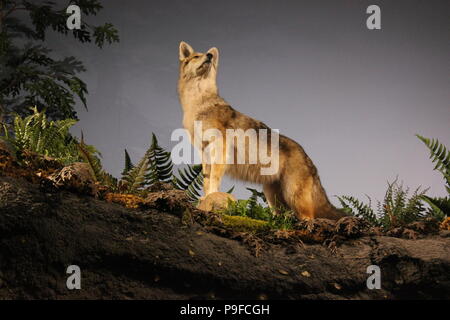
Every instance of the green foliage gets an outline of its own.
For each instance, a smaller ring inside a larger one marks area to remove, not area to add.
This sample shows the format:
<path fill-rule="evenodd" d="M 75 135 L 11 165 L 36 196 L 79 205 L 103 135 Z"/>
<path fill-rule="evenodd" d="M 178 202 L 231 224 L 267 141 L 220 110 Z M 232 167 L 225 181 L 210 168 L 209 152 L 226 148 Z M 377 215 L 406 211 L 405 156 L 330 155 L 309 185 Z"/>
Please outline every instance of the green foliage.
<path fill-rule="evenodd" d="M 279 214 L 273 214 L 269 220 L 268 222 L 270 227 L 273 229 L 289 230 L 294 228 L 295 223 L 298 221 L 293 211 L 289 210 L 286 211 Z"/>
<path fill-rule="evenodd" d="M 100 159 L 101 155 L 94 146 L 86 144 L 84 141 L 83 134 L 80 142 L 69 133 L 69 129 L 78 121 L 74 119 L 55 120 L 48 120 L 44 111 L 39 112 L 36 108 L 32 108 L 33 114 L 23 118 L 17 114 L 13 120 L 13 125 L 10 129 L 7 125 L 3 125 L 3 139 L 7 140 L 15 149 L 17 158 L 20 160 L 25 151 L 30 151 L 42 155 L 54 158 L 63 164 L 67 165 L 75 162 L 82 161 L 88 164 L 93 177 L 97 181 L 105 183 L 113 178 L 103 171 Z"/>
<path fill-rule="evenodd" d="M 76 118 L 74 106 L 78 98 L 86 108 L 86 99 L 87 89 L 86 85 L 76 74 L 85 71 L 83 64 L 74 57 L 66 57 L 59 60 L 51 57 L 51 51 L 43 45 L 48 29 L 64 35 L 71 34 L 74 38 L 82 43 L 94 41 L 101 48 L 105 42 L 110 43 L 119 41 L 117 30 L 109 23 L 98 26 L 94 26 L 87 23 L 85 17 L 98 14 L 102 8 L 100 0 L 73 0 L 63 4 L 47 1 L 36 4 L 31 1 L 21 0 L 0 0 L 0 120 L 10 122 L 11 112 L 15 112 L 21 115 L 28 115 L 28 106 L 35 106 L 40 110 L 46 109 L 49 118 L 56 119 Z M 68 4 L 76 4 L 80 7 L 82 14 L 82 24 L 81 29 L 69 30 L 66 25 L 67 16 L 66 9 Z"/>
<path fill-rule="evenodd" d="M 353 215 L 364 219 L 374 226 L 378 226 L 387 229 L 403 226 L 426 216 L 427 213 L 423 205 L 422 198 L 428 189 L 422 190 L 419 186 L 409 197 L 409 188 L 405 188 L 395 180 L 394 182 L 388 184 L 388 185 L 383 201 L 378 201 L 376 210 L 372 209 L 371 200 L 368 196 L 369 201 L 367 204 L 351 196 L 339 196 L 337 197 L 341 204 L 344 211 Z"/>
<path fill-rule="evenodd" d="M 264 207 L 256 203 L 255 203 L 253 199 L 248 199 L 245 200 L 230 201 L 226 210 L 224 213 L 230 215 L 234 215 L 252 218 L 254 219 L 261 220 L 269 221 L 272 216 L 272 210 L 268 207 Z"/>
<path fill-rule="evenodd" d="M 442 174 L 444 179 L 446 183 L 446 190 L 449 196 L 445 197 L 431 197 L 424 195 L 420 198 L 424 201 L 430 206 L 429 214 L 439 219 L 443 219 L 446 217 L 450 216 L 450 151 L 441 143 L 436 139 L 430 139 L 423 137 L 419 135 L 415 135 L 430 149 L 430 158 L 435 165 L 434 170 L 438 171 Z"/>
<path fill-rule="evenodd" d="M 165 150 L 159 145 L 156 137 L 154 133 L 152 133 L 152 143 L 148 154 L 149 162 L 151 167 L 149 172 L 146 177 L 147 184 L 151 185 L 157 182 L 168 183 L 172 181 L 173 173 L 173 164 L 171 158 L 171 153 Z"/>
<path fill-rule="evenodd" d="M 356 198 L 349 196 L 336 196 L 341 204 L 343 211 L 349 214 L 351 214 L 357 217 L 365 219 L 367 221 L 372 225 L 377 226 L 381 226 L 381 222 L 375 213 L 371 206 L 371 199 L 367 195 L 369 203 L 366 204 Z"/>
<path fill-rule="evenodd" d="M 198 164 L 186 167 L 188 168 L 179 169 L 178 172 L 179 177 L 174 175 L 172 182 L 175 188 L 181 190 L 185 190 L 191 202 L 198 202 L 201 196 L 201 192 L 203 187 L 204 179 L 202 171 L 202 165 Z M 227 191 L 227 193 L 232 193 L 234 189 L 234 186 Z"/>
<path fill-rule="evenodd" d="M 235 187 L 234 185 L 227 191 L 225 192 L 228 193 L 230 194 L 234 191 Z"/>
<path fill-rule="evenodd" d="M 144 156 L 141 159 L 136 166 L 126 172 L 122 179 L 125 183 L 126 188 L 124 189 L 125 193 L 133 194 L 137 194 L 145 187 L 147 183 L 146 179 L 149 173 L 151 167 L 149 157 L 148 155 L 149 151 L 148 150 Z"/>
<path fill-rule="evenodd" d="M 258 220 L 262 220 L 268 222 L 268 226 L 275 229 L 292 229 L 295 222 L 296 222 L 296 218 L 292 211 L 286 211 L 276 214 L 274 210 L 268 206 L 266 199 L 263 193 L 251 188 L 247 188 L 252 194 L 249 199 L 245 200 L 229 201 L 227 208 L 221 213 L 228 215 L 246 217 Z M 260 198 L 265 205 L 266 206 L 260 205 L 258 201 Z"/>
<path fill-rule="evenodd" d="M 124 168 L 121 174 L 124 176 L 132 169 L 133 169 L 134 166 L 128 153 L 126 149 L 124 150 L 125 156 L 125 161 Z"/>
<path fill-rule="evenodd" d="M 173 178 L 173 184 L 175 188 L 181 190 L 185 190 L 188 197 L 190 201 L 195 202 L 200 198 L 200 193 L 203 186 L 203 182 L 202 165 L 197 164 L 197 165 L 188 166 L 187 168 L 179 169 L 178 172 L 179 178 L 174 175 Z"/>
<path fill-rule="evenodd" d="M 4 125 L 3 130 L 4 138 L 9 141 L 16 151 L 19 158 L 21 154 L 25 149 L 36 153 L 55 158 L 64 163 L 71 163 L 79 160 L 79 156 L 77 146 L 77 141 L 69 133 L 69 129 L 78 121 L 73 119 L 69 119 L 54 121 L 49 121 L 44 112 L 39 112 L 36 108 L 32 108 L 33 114 L 23 118 L 18 115 L 14 117 L 13 124 L 11 129 Z"/>
<path fill-rule="evenodd" d="M 447 217 L 450 216 L 450 197 L 431 197 L 424 195 L 420 198 L 424 201 L 430 206 L 429 213 L 430 216 L 434 217 L 439 220 L 443 220 Z"/>
<path fill-rule="evenodd" d="M 124 186 L 124 193 L 139 194 L 143 192 L 145 188 L 156 183 L 167 183 L 172 181 L 173 173 L 172 171 L 173 165 L 170 152 L 165 151 L 158 143 L 156 136 L 152 133 L 152 141 L 150 146 L 137 165 L 133 165 L 127 151 L 125 149 L 125 167 L 123 171 L 122 181 Z"/>
<path fill-rule="evenodd" d="M 267 204 L 267 200 L 264 194 L 264 193 L 252 188 L 245 188 L 252 193 L 252 194 L 249 199 L 250 200 L 254 203 L 257 204 L 259 198 L 263 203 Z"/>
<path fill-rule="evenodd" d="M 95 40 L 96 45 L 102 48 L 105 42 L 105 41 L 110 44 L 114 42 L 118 42 L 119 40 L 118 32 L 117 31 L 111 23 L 105 23 L 104 25 L 100 26 L 94 27 L 93 32 L 93 36 Z"/>
<path fill-rule="evenodd" d="M 435 165 L 434 169 L 440 172 L 443 176 L 446 182 L 446 188 L 448 193 L 450 194 L 450 151 L 441 143 L 436 139 L 430 139 L 423 137 L 419 135 L 415 135 L 430 149 L 430 158 Z"/>
<path fill-rule="evenodd" d="M 94 180 L 104 184 L 108 181 L 109 183 L 108 174 L 103 170 L 100 158 L 102 156 L 94 146 L 85 144 L 83 134 L 82 135 L 81 140 L 77 145 L 79 154 L 82 160 L 88 164 L 92 175 L 94 178 Z"/>

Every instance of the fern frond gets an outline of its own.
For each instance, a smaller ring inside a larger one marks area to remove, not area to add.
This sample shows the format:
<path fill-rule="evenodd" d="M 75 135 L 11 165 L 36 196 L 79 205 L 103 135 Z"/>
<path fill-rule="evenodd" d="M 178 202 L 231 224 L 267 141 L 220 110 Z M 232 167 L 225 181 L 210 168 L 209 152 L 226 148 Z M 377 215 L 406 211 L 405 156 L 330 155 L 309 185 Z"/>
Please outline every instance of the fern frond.
<path fill-rule="evenodd" d="M 426 138 L 417 134 L 415 135 L 427 146 L 430 151 L 430 158 L 435 165 L 434 170 L 440 171 L 446 181 L 447 186 L 446 187 L 448 193 L 450 194 L 450 151 L 441 143 L 436 139 L 432 139 Z"/>
<path fill-rule="evenodd" d="M 450 197 L 437 198 L 433 198 L 425 195 L 421 195 L 420 198 L 430 206 L 429 215 L 439 220 L 444 220 L 445 218 L 450 216 Z"/>
<path fill-rule="evenodd" d="M 357 217 L 364 219 L 374 226 L 380 226 L 381 224 L 379 219 L 374 211 L 371 207 L 371 200 L 368 196 L 369 204 L 366 204 L 356 198 L 349 196 L 336 196 L 346 212 L 352 214 Z"/>
<path fill-rule="evenodd" d="M 416 189 L 410 197 L 409 194 L 409 188 L 404 188 L 402 183 L 398 183 L 397 178 L 391 183 L 388 182 L 388 187 L 386 191 L 385 196 L 382 202 L 378 202 L 377 206 L 378 208 L 378 215 L 380 218 L 382 225 L 387 229 L 394 227 L 402 226 L 417 220 L 425 216 L 426 211 L 423 205 L 421 197 L 429 190 L 427 189 L 421 190 L 421 186 Z"/>
<path fill-rule="evenodd" d="M 102 174 L 102 184 L 108 187 L 109 188 L 109 192 L 113 192 L 114 193 L 119 192 L 119 186 L 118 179 L 113 176 L 105 171 L 103 171 Z"/>
<path fill-rule="evenodd" d="M 267 200 L 264 194 L 264 193 L 252 188 L 245 188 L 252 193 L 251 197 L 249 199 L 256 202 L 260 199 L 265 203 L 267 204 Z"/>
<path fill-rule="evenodd" d="M 186 168 L 180 169 L 178 171 L 179 179 L 174 174 L 173 178 L 172 183 L 176 189 L 185 190 L 187 194 L 190 201 L 197 201 L 200 197 L 200 193 L 203 186 L 203 182 L 202 165 L 193 165 Z"/>
<path fill-rule="evenodd" d="M 426 213 L 422 200 L 429 188 L 422 190 L 421 189 L 420 185 L 413 193 L 411 197 L 407 200 L 401 212 L 400 219 L 405 224 L 413 222 L 421 218 L 425 217 Z"/>
<path fill-rule="evenodd" d="M 17 115 L 15 116 L 12 129 L 12 134 L 9 140 L 19 154 L 23 151 L 28 150 L 43 155 L 50 156 L 59 160 L 65 164 L 77 161 L 79 160 L 79 156 L 75 141 L 71 136 L 68 129 L 78 121 L 73 119 L 68 119 L 56 121 L 49 121 L 45 114 L 45 110 L 39 112 L 36 108 L 32 108 L 33 114 L 23 118 Z"/>
<path fill-rule="evenodd" d="M 128 153 L 126 149 L 124 150 L 125 156 L 125 161 L 124 168 L 121 174 L 122 176 L 122 177 L 126 175 L 134 166 Z"/>
<path fill-rule="evenodd" d="M 173 164 L 171 158 L 171 153 L 165 150 L 159 145 L 155 134 L 152 132 L 152 142 L 147 154 L 148 156 L 151 168 L 149 172 L 146 177 L 146 184 L 151 185 L 157 182 L 169 183 L 172 179 L 173 173 Z"/>
<path fill-rule="evenodd" d="M 139 163 L 130 170 L 124 175 L 123 179 L 126 183 L 126 192 L 132 194 L 137 193 L 140 189 L 144 187 L 146 183 L 146 176 L 150 168 L 149 160 L 145 155 L 139 162 Z"/>
<path fill-rule="evenodd" d="M 234 191 L 235 187 L 234 185 L 227 191 L 225 192 L 228 193 L 230 194 Z"/>
<path fill-rule="evenodd" d="M 142 158 L 136 166 L 132 164 L 131 159 L 126 149 L 125 152 L 125 167 L 122 173 L 122 180 L 126 185 L 126 192 L 131 193 L 137 193 L 143 190 L 146 186 L 150 186 L 158 182 L 166 183 L 172 181 L 172 172 L 173 164 L 171 158 L 171 154 L 158 145 L 157 137 L 152 133 L 152 141 L 150 146 Z"/>
<path fill-rule="evenodd" d="M 102 182 L 103 175 L 103 171 L 100 159 L 97 155 L 98 153 L 96 149 L 92 146 L 85 144 L 83 134 L 82 133 L 81 141 L 77 145 L 80 157 L 88 164 L 93 178 L 96 181 Z"/>

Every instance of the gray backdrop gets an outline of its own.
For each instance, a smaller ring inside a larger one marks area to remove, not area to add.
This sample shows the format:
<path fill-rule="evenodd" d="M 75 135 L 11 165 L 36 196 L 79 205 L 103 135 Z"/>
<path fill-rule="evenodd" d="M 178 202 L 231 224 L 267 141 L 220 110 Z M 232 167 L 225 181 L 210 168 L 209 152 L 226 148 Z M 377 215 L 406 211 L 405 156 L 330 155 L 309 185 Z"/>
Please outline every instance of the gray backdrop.
<path fill-rule="evenodd" d="M 431 187 L 430 194 L 445 195 L 444 184 L 439 173 L 433 172 L 426 147 L 415 137 L 415 133 L 438 138 L 446 145 L 450 145 L 449 67 L 450 37 L 448 1 L 369 1 L 353 0 L 329 1 L 179 0 L 125 1 L 109 0 L 104 2 L 105 9 L 92 22 L 111 22 L 119 29 L 121 42 L 101 50 L 92 45 L 83 45 L 61 36 L 53 35 L 49 38 L 57 55 L 75 55 L 84 61 L 88 71 L 80 76 L 87 82 L 90 93 L 88 99 L 89 111 L 78 108 L 80 121 L 73 130 L 77 135 L 83 130 L 88 143 L 94 144 L 102 152 L 104 167 L 118 177 L 123 167 L 123 149 L 127 148 L 136 162 L 149 144 L 151 132 L 156 132 L 162 145 L 170 149 L 175 143 L 169 141 L 172 130 L 181 127 L 182 114 L 176 91 L 178 72 L 178 45 L 180 40 L 186 41 L 200 52 L 214 46 L 219 48 L 221 56 L 218 82 L 221 95 L 235 108 L 264 122 L 300 143 L 317 166 L 323 183 L 329 196 L 347 194 L 363 197 L 365 193 L 378 200 L 383 197 L 387 180 L 392 180 L 398 175 L 405 185 Z M 366 28 L 366 7 L 377 3 L 382 9 L 382 30 L 370 31 Z M 224 188 L 237 183 L 237 196 L 248 197 L 243 183 L 226 181 Z"/>

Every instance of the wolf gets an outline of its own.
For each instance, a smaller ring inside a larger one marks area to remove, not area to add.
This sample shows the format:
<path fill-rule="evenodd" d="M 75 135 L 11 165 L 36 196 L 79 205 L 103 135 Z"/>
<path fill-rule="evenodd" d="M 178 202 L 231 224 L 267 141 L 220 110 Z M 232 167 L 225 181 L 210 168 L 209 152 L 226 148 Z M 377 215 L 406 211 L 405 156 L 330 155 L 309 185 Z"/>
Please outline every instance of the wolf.
<path fill-rule="evenodd" d="M 345 215 L 331 204 L 321 183 L 316 167 L 300 145 L 293 140 L 280 134 L 278 146 L 277 171 L 271 174 L 261 174 L 261 170 L 265 165 L 259 162 L 255 163 L 237 163 L 229 159 L 231 150 L 234 157 L 237 153 L 237 145 L 227 139 L 225 143 L 217 144 L 219 150 L 215 149 L 202 158 L 202 169 L 204 177 L 204 195 L 219 191 L 222 178 L 225 175 L 241 180 L 263 185 L 263 191 L 269 205 L 278 213 L 285 209 L 293 210 L 299 219 L 327 218 L 336 220 Z M 179 45 L 179 70 L 178 91 L 180 103 L 183 111 L 183 126 L 188 131 L 192 144 L 198 137 L 195 128 L 195 123 L 201 123 L 201 134 L 210 129 L 218 131 L 225 137 L 228 129 L 245 131 L 252 130 L 269 132 L 268 136 L 273 138 L 273 132 L 267 125 L 244 114 L 232 108 L 219 94 L 217 84 L 217 77 L 219 61 L 219 50 L 214 47 L 203 53 L 195 51 L 188 43 L 181 41 Z M 215 138 L 204 142 L 201 138 L 199 143 L 193 144 L 202 152 L 215 143 Z M 250 156 L 250 147 L 253 142 L 245 138 L 245 156 Z M 262 142 L 260 136 L 257 136 L 259 147 Z"/>

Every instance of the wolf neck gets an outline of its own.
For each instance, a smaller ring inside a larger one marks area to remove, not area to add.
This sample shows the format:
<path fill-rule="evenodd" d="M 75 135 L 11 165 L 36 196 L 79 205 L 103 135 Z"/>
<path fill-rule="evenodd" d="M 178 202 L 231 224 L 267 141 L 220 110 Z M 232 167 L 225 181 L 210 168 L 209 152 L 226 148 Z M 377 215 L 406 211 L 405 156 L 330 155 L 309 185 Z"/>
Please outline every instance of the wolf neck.
<path fill-rule="evenodd" d="M 210 106 L 212 101 L 222 100 L 218 94 L 217 84 L 215 78 L 208 79 L 193 79 L 190 81 L 186 81 L 180 78 L 178 86 L 179 96 L 180 102 L 185 113 L 193 113 L 197 112 L 206 107 Z"/>

